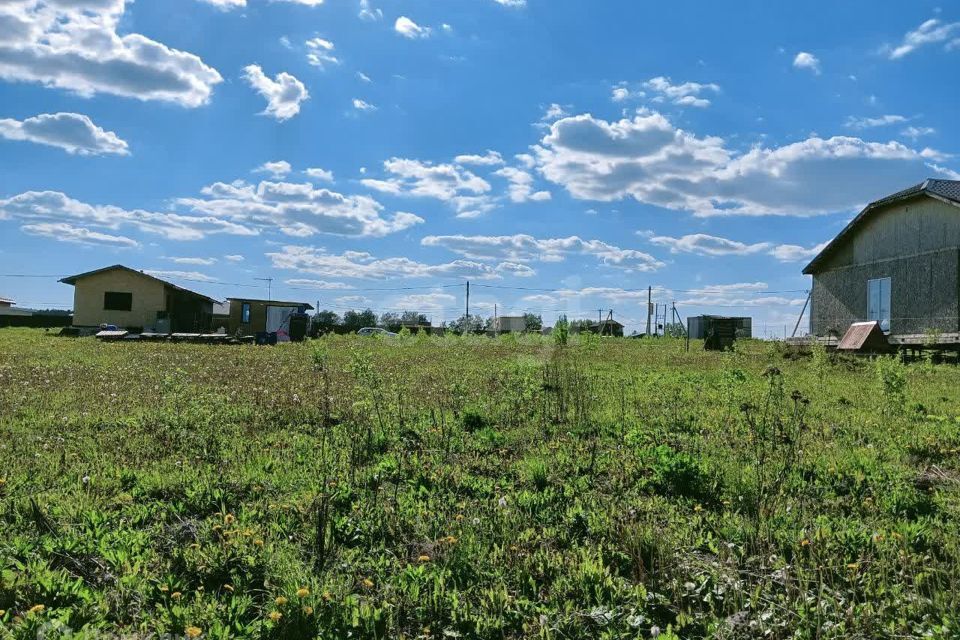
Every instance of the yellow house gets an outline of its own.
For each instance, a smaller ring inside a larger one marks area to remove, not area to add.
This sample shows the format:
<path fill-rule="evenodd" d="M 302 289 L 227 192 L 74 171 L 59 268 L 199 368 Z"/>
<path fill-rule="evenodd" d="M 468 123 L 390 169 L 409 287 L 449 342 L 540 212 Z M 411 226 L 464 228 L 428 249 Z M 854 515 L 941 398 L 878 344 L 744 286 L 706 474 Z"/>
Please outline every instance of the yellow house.
<path fill-rule="evenodd" d="M 79 327 L 96 327 L 102 324 L 115 325 L 120 328 L 165 333 L 209 332 L 212 311 L 215 300 L 145 273 L 118 264 L 108 267 L 64 278 L 59 281 L 75 287 L 73 325 Z"/>

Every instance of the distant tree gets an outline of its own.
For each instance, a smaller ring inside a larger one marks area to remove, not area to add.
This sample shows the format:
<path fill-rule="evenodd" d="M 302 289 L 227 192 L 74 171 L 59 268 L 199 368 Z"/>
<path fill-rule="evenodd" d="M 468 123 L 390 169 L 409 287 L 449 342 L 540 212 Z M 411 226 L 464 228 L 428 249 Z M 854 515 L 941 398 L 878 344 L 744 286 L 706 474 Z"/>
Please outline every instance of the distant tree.
<path fill-rule="evenodd" d="M 406 326 L 429 325 L 430 321 L 425 314 L 414 311 L 404 311 L 400 316 L 400 323 Z"/>
<path fill-rule="evenodd" d="M 591 321 L 587 320 L 572 320 L 569 324 L 570 333 L 574 334 L 585 333 L 589 332 L 591 325 Z"/>
<path fill-rule="evenodd" d="M 377 316 L 371 309 L 366 310 L 359 312 L 352 310 L 345 313 L 343 317 L 342 325 L 346 331 L 352 333 L 364 327 L 373 327 L 377 326 Z"/>
<path fill-rule="evenodd" d="M 683 337 L 685 334 L 683 325 L 679 323 L 667 323 L 663 328 L 663 335 L 676 338 Z"/>
<path fill-rule="evenodd" d="M 556 344 L 560 346 L 564 346 L 568 343 L 569 328 L 570 324 L 565 315 L 560 315 L 555 324 L 552 335 Z"/>
<path fill-rule="evenodd" d="M 401 317 L 398 313 L 388 312 L 380 315 L 380 325 L 389 331 L 397 332 L 402 325 Z"/>
<path fill-rule="evenodd" d="M 542 330 L 543 323 L 542 316 L 531 313 L 524 313 L 524 319 L 525 331 L 530 332 L 538 332 Z"/>
<path fill-rule="evenodd" d="M 316 334 L 333 332 L 340 323 L 340 318 L 337 313 L 329 310 L 323 310 L 317 312 L 313 317 L 312 321 Z"/>
<path fill-rule="evenodd" d="M 484 330 L 485 323 L 484 319 L 478 315 L 464 315 L 456 320 L 448 324 L 447 328 L 457 333 L 472 333 Z"/>

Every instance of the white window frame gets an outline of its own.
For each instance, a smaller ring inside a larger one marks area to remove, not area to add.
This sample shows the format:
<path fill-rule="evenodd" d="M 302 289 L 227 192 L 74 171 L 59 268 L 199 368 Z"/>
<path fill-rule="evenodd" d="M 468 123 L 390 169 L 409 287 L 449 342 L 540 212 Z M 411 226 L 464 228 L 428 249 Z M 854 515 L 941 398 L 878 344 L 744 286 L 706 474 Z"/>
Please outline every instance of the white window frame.
<path fill-rule="evenodd" d="M 889 333 L 891 325 L 892 283 L 890 276 L 883 278 L 869 279 L 867 285 L 867 320 L 879 322 L 881 328 L 885 333 Z"/>

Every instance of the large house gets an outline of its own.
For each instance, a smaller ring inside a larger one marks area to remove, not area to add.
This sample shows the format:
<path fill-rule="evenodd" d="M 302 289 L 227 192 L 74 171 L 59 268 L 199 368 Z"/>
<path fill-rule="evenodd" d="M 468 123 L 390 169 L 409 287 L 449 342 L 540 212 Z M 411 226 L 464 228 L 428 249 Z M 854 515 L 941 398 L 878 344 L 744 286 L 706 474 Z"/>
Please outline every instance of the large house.
<path fill-rule="evenodd" d="M 867 205 L 802 271 L 814 277 L 811 298 L 810 331 L 815 336 L 843 335 L 854 321 L 877 321 L 884 333 L 898 335 L 917 335 L 932 331 L 956 333 L 960 330 L 960 181 L 930 179 Z"/>
<path fill-rule="evenodd" d="M 164 333 L 183 333 L 209 331 L 213 305 L 216 301 L 209 297 L 183 288 L 146 273 L 119 264 L 61 279 L 60 282 L 74 286 L 74 308 L 73 325 L 77 327 L 96 327 L 102 324 L 113 325 L 123 329 Z"/>

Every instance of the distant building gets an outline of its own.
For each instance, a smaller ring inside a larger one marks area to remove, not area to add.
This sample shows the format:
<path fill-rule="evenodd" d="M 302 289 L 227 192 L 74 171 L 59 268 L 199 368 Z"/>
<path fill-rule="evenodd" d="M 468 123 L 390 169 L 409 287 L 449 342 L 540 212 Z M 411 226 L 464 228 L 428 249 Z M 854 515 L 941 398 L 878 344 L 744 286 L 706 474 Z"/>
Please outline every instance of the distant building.
<path fill-rule="evenodd" d="M 802 271 L 813 276 L 809 332 L 816 336 L 843 335 L 852 324 L 859 321 L 877 321 L 885 334 L 921 335 L 930 330 L 946 333 L 960 331 L 960 187 L 960 181 L 930 179 L 867 205 Z"/>
<path fill-rule="evenodd" d="M 748 317 L 735 317 L 711 315 L 700 315 L 687 317 L 687 330 L 691 339 L 705 339 L 708 335 L 713 321 L 718 320 L 729 320 L 733 321 L 735 328 L 735 338 L 752 338 L 752 318 Z"/>
<path fill-rule="evenodd" d="M 178 286 L 149 274 L 121 265 L 115 265 L 65 278 L 59 281 L 74 286 L 74 310 L 73 325 L 79 327 L 96 327 L 102 324 L 114 325 L 120 328 L 165 333 L 205 332 L 209 330 L 214 299 Z"/>
<path fill-rule="evenodd" d="M 282 342 L 289 336 L 290 318 L 296 314 L 303 314 L 315 308 L 307 302 L 276 301 L 244 298 L 229 298 L 228 332 L 232 334 L 254 335 L 261 332 L 277 333 Z"/>
<path fill-rule="evenodd" d="M 0 308 L 9 308 L 15 305 L 15 301 L 8 298 L 0 297 Z"/>
<path fill-rule="evenodd" d="M 617 337 L 623 337 L 624 333 L 624 325 L 615 320 L 609 318 L 601 322 L 591 322 L 589 326 L 590 332 L 596 334 Z"/>
<path fill-rule="evenodd" d="M 522 332 L 526 331 L 526 318 L 523 316 L 497 316 L 494 321 L 493 328 L 495 332 L 500 333 Z"/>

